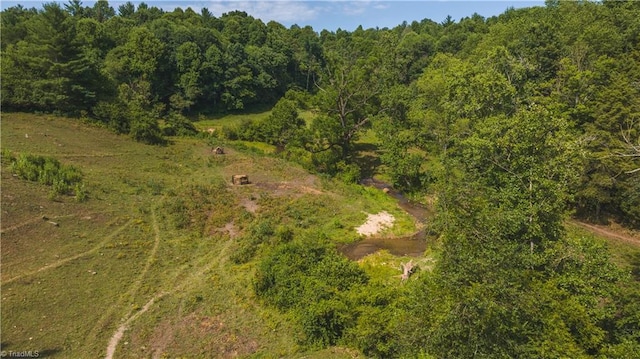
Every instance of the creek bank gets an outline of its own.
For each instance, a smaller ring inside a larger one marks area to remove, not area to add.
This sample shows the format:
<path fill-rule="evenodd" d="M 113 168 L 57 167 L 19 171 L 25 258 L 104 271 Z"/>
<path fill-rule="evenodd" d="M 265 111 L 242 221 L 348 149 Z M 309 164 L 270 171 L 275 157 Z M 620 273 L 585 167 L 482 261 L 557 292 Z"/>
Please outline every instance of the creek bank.
<path fill-rule="evenodd" d="M 424 253 L 427 247 L 426 236 L 426 229 L 422 228 L 412 235 L 401 237 L 378 237 L 372 236 L 356 242 L 337 246 L 338 250 L 349 259 L 354 260 L 359 260 L 364 257 L 380 250 L 387 250 L 392 254 L 398 256 L 421 257 Z M 362 185 L 374 187 L 379 189 L 396 199 L 398 204 L 402 209 L 413 217 L 421 224 L 425 223 L 429 215 L 429 210 L 423 205 L 409 200 L 400 192 L 392 188 L 389 184 L 373 179 L 366 179 L 361 182 Z"/>

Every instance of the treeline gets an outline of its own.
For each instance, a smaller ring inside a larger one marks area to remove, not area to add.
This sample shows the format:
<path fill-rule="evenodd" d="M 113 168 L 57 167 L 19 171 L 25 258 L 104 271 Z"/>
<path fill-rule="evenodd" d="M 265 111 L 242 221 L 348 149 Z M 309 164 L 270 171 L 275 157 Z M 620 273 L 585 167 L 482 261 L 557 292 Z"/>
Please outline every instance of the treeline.
<path fill-rule="evenodd" d="M 73 0 L 63 6 L 57 3 L 46 3 L 41 10 L 16 6 L 2 12 L 2 48 L 3 68 L 2 105 L 5 110 L 56 112 L 63 114 L 88 116 L 106 123 L 120 133 L 135 132 L 134 137 L 147 142 L 162 142 L 157 120 L 165 121 L 170 134 L 183 131 L 194 132 L 184 115 L 237 110 L 258 105 L 272 106 L 289 88 L 311 89 L 323 59 L 319 36 L 309 27 L 287 29 L 274 21 L 266 24 L 241 12 L 232 12 L 217 18 L 204 8 L 199 15 L 190 9 L 168 12 L 142 3 L 136 8 L 131 2 L 119 6 L 117 12 L 105 1 L 97 1 L 93 7 L 84 7 L 79 0 Z"/>
<path fill-rule="evenodd" d="M 354 158 L 354 144 L 362 130 L 373 126 L 382 142 L 382 160 L 395 185 L 407 191 L 422 191 L 435 183 L 444 158 L 459 151 L 459 143 L 482 126 L 485 119 L 500 117 L 512 118 L 530 108 L 544 108 L 549 117 L 565 120 L 581 166 L 575 169 L 579 177 L 570 200 L 579 215 L 598 220 L 613 214 L 636 226 L 640 220 L 640 182 L 637 178 L 640 93 L 640 5 L 635 1 L 573 2 L 549 1 L 546 7 L 515 10 L 487 19 L 476 14 L 456 22 L 449 18 L 440 24 L 427 19 L 383 29 L 315 32 L 310 26 L 286 28 L 273 20 L 266 24 L 242 12 L 231 12 L 215 18 L 205 7 L 200 13 L 179 8 L 169 12 L 143 4 L 121 4 L 116 11 L 104 0 L 86 8 L 79 0 L 72 0 L 66 4 L 48 3 L 40 10 L 18 6 L 2 11 L 2 110 L 54 112 L 91 118 L 146 143 L 163 143 L 164 136 L 196 133 L 189 119 L 201 114 L 240 110 L 258 106 L 272 106 L 285 95 L 286 101 L 270 119 L 232 132 L 229 136 L 261 140 L 289 149 L 288 156 L 302 159 L 316 170 L 332 174 L 348 172 L 348 178 L 358 178 L 360 168 Z M 296 109 L 307 106 L 318 114 L 308 127 L 297 116 Z"/>

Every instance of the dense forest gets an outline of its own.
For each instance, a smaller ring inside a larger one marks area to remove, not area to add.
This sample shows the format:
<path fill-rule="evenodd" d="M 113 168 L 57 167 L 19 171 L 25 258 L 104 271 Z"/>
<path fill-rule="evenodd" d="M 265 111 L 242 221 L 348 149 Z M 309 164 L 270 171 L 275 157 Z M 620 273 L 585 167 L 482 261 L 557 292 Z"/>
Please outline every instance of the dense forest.
<path fill-rule="evenodd" d="M 563 223 L 568 214 L 596 222 L 613 219 L 633 228 L 640 225 L 640 1 L 548 1 L 545 7 L 512 10 L 488 19 L 478 15 L 439 23 L 426 19 L 389 28 L 327 31 L 263 22 L 239 11 L 216 17 L 207 10 L 176 9 L 170 12 L 145 5 L 124 4 L 115 9 L 102 0 L 86 8 L 77 0 L 65 4 L 47 3 L 40 10 L 15 6 L 2 12 L 2 111 L 59 113 L 98 123 L 143 142 L 162 145 L 169 136 L 197 134 L 192 121 L 214 114 L 274 107 L 267 119 L 224 129 L 220 137 L 267 142 L 280 147 L 279 155 L 303 164 L 310 170 L 357 183 L 367 170 L 358 155 L 358 138 L 366 130 L 373 130 L 380 142 L 380 162 L 394 186 L 406 192 L 434 197 L 437 214 L 431 229 L 441 240 L 441 253 L 431 276 L 422 276 L 413 285 L 399 288 L 371 282 L 357 265 L 335 255 L 320 238 L 305 238 L 280 244 L 258 264 L 254 290 L 265 303 L 297 317 L 310 346 L 325 346 L 340 343 L 357 348 L 370 357 L 514 357 L 527 358 L 634 357 L 640 350 L 640 291 L 630 277 L 611 264 L 602 245 L 566 236 Z M 298 115 L 301 110 L 311 110 L 315 117 L 308 124 Z"/>

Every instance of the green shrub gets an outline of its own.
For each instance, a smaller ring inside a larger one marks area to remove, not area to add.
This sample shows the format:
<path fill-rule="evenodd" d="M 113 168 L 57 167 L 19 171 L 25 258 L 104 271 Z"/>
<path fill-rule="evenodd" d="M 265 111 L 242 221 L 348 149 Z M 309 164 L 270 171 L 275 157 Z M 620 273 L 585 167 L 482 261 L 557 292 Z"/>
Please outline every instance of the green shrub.
<path fill-rule="evenodd" d="M 258 249 L 258 244 L 250 240 L 242 240 L 236 249 L 230 257 L 231 261 L 235 264 L 241 264 L 249 262 L 255 255 Z"/>
<path fill-rule="evenodd" d="M 346 329 L 352 325 L 353 321 L 353 313 L 342 300 L 334 299 L 329 299 L 311 303 L 310 304 L 296 311 L 296 315 L 301 325 L 305 337 L 304 340 L 307 344 L 313 347 L 323 347 L 336 344 L 341 338 Z"/>
<path fill-rule="evenodd" d="M 359 266 L 339 254 L 334 245 L 324 238 L 317 236 L 280 244 L 259 263 L 254 280 L 254 289 L 257 295 L 267 303 L 283 311 L 290 311 L 302 329 L 302 342 L 313 347 L 321 347 L 337 344 L 348 330 L 354 326 L 358 315 L 357 311 L 350 301 L 351 291 L 360 289 L 368 282 L 368 278 Z"/>
<path fill-rule="evenodd" d="M 125 106 L 120 103 L 116 103 L 100 101 L 92 108 L 93 115 L 99 122 L 107 125 L 112 130 L 117 133 L 124 134 L 130 132 L 130 123 Z"/>
<path fill-rule="evenodd" d="M 352 325 L 354 314 L 346 300 L 348 291 L 368 282 L 368 278 L 359 266 L 339 254 L 332 243 L 320 236 L 303 239 L 299 239 L 279 245 L 259 263 L 253 283 L 256 294 L 268 304 L 284 311 L 293 311 L 303 328 L 306 343 L 315 346 L 334 345 L 347 328 Z"/>
<path fill-rule="evenodd" d="M 281 225 L 276 228 L 276 230 L 275 234 L 277 239 L 279 243 L 287 243 L 293 240 L 293 236 L 294 234 L 292 229 Z"/>
<path fill-rule="evenodd" d="M 86 201 L 88 197 L 84 184 L 78 183 L 77 182 L 75 186 L 74 187 L 75 200 L 78 202 L 84 202 Z"/>
<path fill-rule="evenodd" d="M 393 310 L 387 306 L 361 306 L 356 324 L 345 333 L 345 341 L 349 344 L 359 349 L 369 358 L 384 358 L 397 357 L 399 349 L 397 336 L 399 334 L 394 326 L 396 320 L 395 316 L 399 311 Z"/>
<path fill-rule="evenodd" d="M 221 130 L 221 134 L 224 139 L 232 140 L 233 141 L 238 140 L 238 132 L 236 127 L 234 126 L 223 126 Z"/>
<path fill-rule="evenodd" d="M 640 180 L 635 185 L 624 191 L 623 191 L 620 202 L 620 206 L 623 213 L 622 219 L 629 224 L 634 226 L 640 228 Z"/>
<path fill-rule="evenodd" d="M 348 164 L 342 161 L 337 164 L 337 177 L 344 182 L 348 184 L 358 183 L 361 179 L 361 170 L 359 166 L 355 164 Z"/>
<path fill-rule="evenodd" d="M 6 149 L 2 149 L 2 150 L 0 154 L 2 161 L 3 166 L 6 163 L 13 163 L 11 162 L 15 161 L 15 158 L 10 150 Z"/>
<path fill-rule="evenodd" d="M 77 189 L 81 188 L 83 193 L 81 197 L 85 201 L 86 195 L 82 181 L 82 174 L 76 167 L 63 165 L 56 159 L 50 157 L 36 156 L 22 153 L 16 158 L 10 157 L 10 170 L 20 178 L 30 181 L 36 182 L 53 187 L 49 197 L 51 199 L 55 199 L 57 195 L 66 195 L 72 193 L 78 195 Z M 9 154 L 2 154 L 4 156 Z"/>
<path fill-rule="evenodd" d="M 163 134 L 167 136 L 195 136 L 198 132 L 194 125 L 188 118 L 181 114 L 175 112 L 171 112 L 166 121 L 166 126 L 162 130 Z"/>
<path fill-rule="evenodd" d="M 157 145 L 161 145 L 166 144 L 166 140 L 165 140 L 156 120 L 149 118 L 144 117 L 132 122 L 130 129 L 130 134 L 134 140 L 148 144 Z"/>
<path fill-rule="evenodd" d="M 308 109 L 311 101 L 311 97 L 310 93 L 301 89 L 289 89 L 285 94 L 283 98 L 290 100 L 294 102 L 297 108 L 304 109 Z"/>
<path fill-rule="evenodd" d="M 57 178 L 53 180 L 52 189 L 55 194 L 64 194 L 69 190 L 69 186 L 61 179 Z"/>

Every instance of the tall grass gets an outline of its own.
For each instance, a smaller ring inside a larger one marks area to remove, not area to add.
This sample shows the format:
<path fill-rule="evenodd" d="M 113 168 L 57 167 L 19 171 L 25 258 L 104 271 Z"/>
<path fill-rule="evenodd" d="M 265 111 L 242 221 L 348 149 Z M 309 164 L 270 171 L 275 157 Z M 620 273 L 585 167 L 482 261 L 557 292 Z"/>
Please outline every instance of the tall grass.
<path fill-rule="evenodd" d="M 43 184 L 52 187 L 49 197 L 54 198 L 58 195 L 70 195 L 75 194 L 76 200 L 81 201 L 86 200 L 87 196 L 84 185 L 82 181 L 83 176 L 80 170 L 70 165 L 63 165 L 56 158 L 19 153 L 15 158 L 8 150 L 2 152 L 3 163 L 9 162 L 10 171 L 22 179 Z"/>

